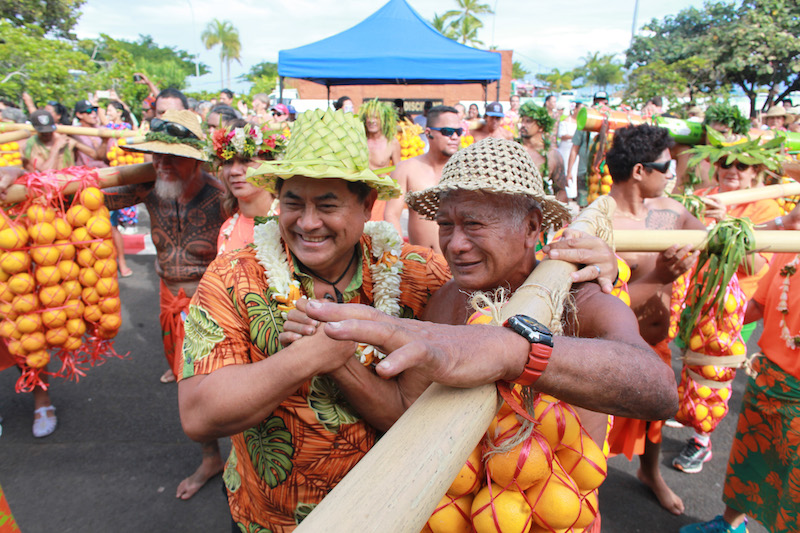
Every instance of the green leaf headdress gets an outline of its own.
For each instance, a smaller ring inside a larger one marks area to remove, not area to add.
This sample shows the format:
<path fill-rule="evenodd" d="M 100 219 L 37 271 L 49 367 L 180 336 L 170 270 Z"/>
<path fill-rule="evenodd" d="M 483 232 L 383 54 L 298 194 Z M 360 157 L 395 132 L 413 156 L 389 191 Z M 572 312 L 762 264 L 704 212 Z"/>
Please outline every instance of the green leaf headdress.
<path fill-rule="evenodd" d="M 687 164 L 690 168 L 699 164 L 702 160 L 707 159 L 713 165 L 724 159 L 724 164 L 729 165 L 738 161 L 748 165 L 761 165 L 774 172 L 781 172 L 781 148 L 784 140 L 783 136 L 776 134 L 775 138 L 760 145 L 759 138 L 751 139 L 749 136 L 745 139 L 731 143 L 726 142 L 723 136 L 715 130 L 707 126 L 707 136 L 709 144 L 696 146 L 686 151 L 691 156 Z"/>
<path fill-rule="evenodd" d="M 744 135 L 750 130 L 750 121 L 743 115 L 738 107 L 725 102 L 709 106 L 705 113 L 703 123 L 704 125 L 709 126 L 714 123 L 719 123 L 730 127 L 732 132 L 738 135 Z"/>
<path fill-rule="evenodd" d="M 377 98 L 370 101 L 362 103 L 359 109 L 359 116 L 366 126 L 367 117 L 375 116 L 380 120 L 383 135 L 390 140 L 393 138 L 397 130 L 397 123 L 398 119 L 395 107 L 389 103 L 379 101 Z"/>
<path fill-rule="evenodd" d="M 528 101 L 519 108 L 519 115 L 530 118 L 539 125 L 540 128 L 547 134 L 551 133 L 555 124 L 555 120 L 546 109 L 535 104 L 531 101 Z"/>

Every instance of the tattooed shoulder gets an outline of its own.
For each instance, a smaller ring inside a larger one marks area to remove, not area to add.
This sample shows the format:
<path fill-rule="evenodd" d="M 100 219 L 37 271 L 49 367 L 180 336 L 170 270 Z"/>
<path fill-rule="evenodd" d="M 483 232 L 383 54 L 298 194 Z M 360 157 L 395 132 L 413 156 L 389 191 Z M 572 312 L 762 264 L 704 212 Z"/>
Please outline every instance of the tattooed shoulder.
<path fill-rule="evenodd" d="M 676 229 L 680 214 L 676 211 L 669 209 L 653 209 L 648 212 L 645 222 L 646 229 Z"/>

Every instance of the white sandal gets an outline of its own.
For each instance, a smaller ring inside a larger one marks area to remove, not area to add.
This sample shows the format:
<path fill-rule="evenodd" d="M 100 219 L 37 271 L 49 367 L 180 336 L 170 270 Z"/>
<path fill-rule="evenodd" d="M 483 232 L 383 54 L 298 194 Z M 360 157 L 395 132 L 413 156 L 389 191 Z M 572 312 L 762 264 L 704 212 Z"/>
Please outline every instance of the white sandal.
<path fill-rule="evenodd" d="M 34 414 L 35 416 L 32 429 L 33 433 L 33 436 L 38 438 L 45 437 L 51 434 L 55 431 L 57 424 L 57 419 L 55 415 L 55 408 L 53 405 L 35 409 Z M 52 413 L 52 416 L 47 416 L 48 413 Z M 35 418 L 38 413 L 39 418 Z"/>

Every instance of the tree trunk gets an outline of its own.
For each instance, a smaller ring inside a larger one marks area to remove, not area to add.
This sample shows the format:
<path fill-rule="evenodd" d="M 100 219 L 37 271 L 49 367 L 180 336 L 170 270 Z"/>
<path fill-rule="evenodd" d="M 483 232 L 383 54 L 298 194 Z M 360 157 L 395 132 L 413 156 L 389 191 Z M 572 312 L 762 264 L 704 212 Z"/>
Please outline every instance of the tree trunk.
<path fill-rule="evenodd" d="M 225 81 L 224 77 L 223 64 L 223 56 L 221 51 L 220 56 L 220 76 L 221 90 L 225 88 L 224 85 L 224 81 Z"/>

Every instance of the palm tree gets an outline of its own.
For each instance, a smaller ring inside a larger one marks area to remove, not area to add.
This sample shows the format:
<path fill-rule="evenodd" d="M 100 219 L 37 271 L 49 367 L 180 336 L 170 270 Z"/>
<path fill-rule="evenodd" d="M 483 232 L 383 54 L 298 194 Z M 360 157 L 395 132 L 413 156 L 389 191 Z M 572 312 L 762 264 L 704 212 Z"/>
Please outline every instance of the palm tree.
<path fill-rule="evenodd" d="M 477 39 L 477 31 L 484 25 L 476 15 L 487 14 L 493 14 L 493 11 L 488 4 L 481 4 L 477 2 L 480 0 L 456 0 L 459 9 L 452 10 L 445 13 L 442 17 L 445 20 L 455 19 L 450 23 L 450 27 L 454 29 L 456 33 L 456 39 L 463 44 L 469 42 L 482 44 Z"/>
<path fill-rule="evenodd" d="M 231 83 L 230 70 L 230 63 L 235 60 L 241 64 L 240 58 L 241 46 L 238 29 L 235 28 L 230 21 L 219 21 L 215 17 L 207 26 L 201 35 L 202 41 L 208 51 L 215 46 L 220 45 L 220 65 L 221 87 L 224 87 L 224 80 L 222 76 L 222 66 L 224 61 L 226 66 L 227 80 L 228 87 Z"/>
<path fill-rule="evenodd" d="M 452 25 L 448 23 L 446 18 L 437 14 L 434 14 L 434 18 L 430 22 L 433 28 L 443 35 L 447 37 L 455 40 L 455 34 L 453 30 Z"/>

